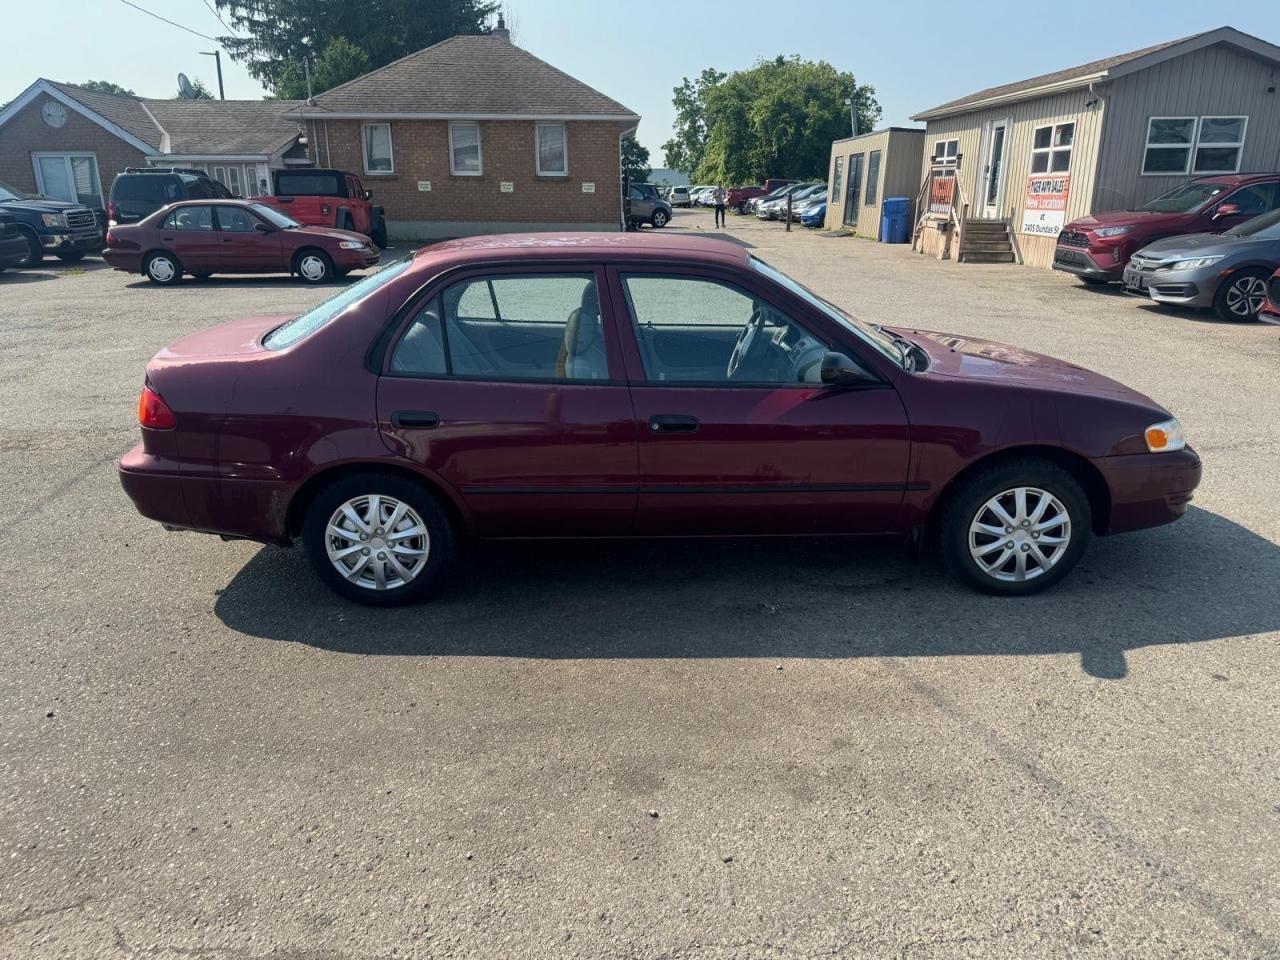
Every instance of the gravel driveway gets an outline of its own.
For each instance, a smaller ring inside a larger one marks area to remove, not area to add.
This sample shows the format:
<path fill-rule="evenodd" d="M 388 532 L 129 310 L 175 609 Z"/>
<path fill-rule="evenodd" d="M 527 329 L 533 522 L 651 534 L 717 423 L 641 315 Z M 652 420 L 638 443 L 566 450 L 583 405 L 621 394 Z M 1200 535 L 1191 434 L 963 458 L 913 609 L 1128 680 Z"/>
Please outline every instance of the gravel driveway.
<path fill-rule="evenodd" d="M 277 279 L 220 280 L 160 290 L 91 262 L 0 277 L 0 585 L 0 956 L 364 960 L 411 957 L 590 958 L 1256 958 L 1280 956 L 1280 329 L 1161 311 L 1042 270 L 931 262 L 904 249 L 730 217 L 726 234 L 866 319 L 990 337 L 1080 362 L 1151 394 L 1179 415 L 1205 461 L 1205 481 L 1187 518 L 1172 527 L 1096 542 L 1079 570 L 1054 592 L 1017 602 L 972 594 L 891 546 L 796 542 L 529 545 L 479 549 L 449 599 L 410 609 L 375 611 L 347 605 L 318 585 L 299 552 L 165 532 L 137 515 L 115 481 L 114 459 L 136 440 L 134 405 L 146 358 L 177 335 L 244 314 L 295 311 L 329 293 Z M 671 230 L 711 232 L 711 212 L 678 211 Z"/>

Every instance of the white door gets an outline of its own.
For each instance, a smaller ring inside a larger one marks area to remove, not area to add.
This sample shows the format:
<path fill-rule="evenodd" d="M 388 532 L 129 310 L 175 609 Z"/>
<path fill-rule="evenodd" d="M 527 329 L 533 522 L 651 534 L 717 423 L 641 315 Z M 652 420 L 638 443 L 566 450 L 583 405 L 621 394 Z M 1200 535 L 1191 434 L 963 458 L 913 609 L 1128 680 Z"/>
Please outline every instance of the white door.
<path fill-rule="evenodd" d="M 979 204 L 983 218 L 997 218 L 1001 216 L 1004 186 L 1005 158 L 1007 146 L 1008 120 L 1002 120 L 992 123 L 986 138 L 986 152 L 981 189 L 982 193 Z"/>

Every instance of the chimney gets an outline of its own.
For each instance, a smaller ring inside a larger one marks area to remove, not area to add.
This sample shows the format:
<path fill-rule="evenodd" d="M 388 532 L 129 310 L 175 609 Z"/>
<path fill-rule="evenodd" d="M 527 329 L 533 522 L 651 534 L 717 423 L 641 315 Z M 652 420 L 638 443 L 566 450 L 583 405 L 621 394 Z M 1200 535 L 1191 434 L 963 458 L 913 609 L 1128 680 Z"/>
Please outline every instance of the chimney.
<path fill-rule="evenodd" d="M 510 34 L 505 24 L 505 20 L 503 15 L 499 13 L 496 28 L 492 30 L 491 35 L 505 41 L 510 42 Z"/>

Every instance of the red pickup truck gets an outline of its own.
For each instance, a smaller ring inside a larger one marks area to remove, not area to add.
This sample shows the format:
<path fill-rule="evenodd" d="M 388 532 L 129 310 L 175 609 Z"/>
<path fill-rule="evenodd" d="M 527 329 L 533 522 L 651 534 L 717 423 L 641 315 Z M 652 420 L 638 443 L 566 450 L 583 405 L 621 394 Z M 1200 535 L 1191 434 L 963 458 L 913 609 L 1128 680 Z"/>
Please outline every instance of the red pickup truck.
<path fill-rule="evenodd" d="M 273 174 L 274 195 L 257 197 L 251 200 L 276 208 L 304 225 L 334 227 L 363 234 L 371 238 L 380 249 L 388 246 L 383 208 L 372 204 L 372 195 L 355 175 L 339 170 L 306 168 L 295 170 L 276 170 Z"/>

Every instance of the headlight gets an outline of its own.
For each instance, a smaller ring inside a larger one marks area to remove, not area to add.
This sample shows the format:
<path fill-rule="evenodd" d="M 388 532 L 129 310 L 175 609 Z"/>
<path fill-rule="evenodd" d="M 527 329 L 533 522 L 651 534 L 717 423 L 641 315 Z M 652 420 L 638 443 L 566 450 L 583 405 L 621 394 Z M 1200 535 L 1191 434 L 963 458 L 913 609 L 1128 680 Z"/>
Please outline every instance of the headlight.
<path fill-rule="evenodd" d="M 1209 266 L 1218 262 L 1224 258 L 1223 256 L 1209 256 L 1207 257 L 1195 258 L 1176 261 L 1169 266 L 1168 269 L 1175 270 L 1186 270 Z"/>
<path fill-rule="evenodd" d="M 1183 449 L 1186 445 L 1185 436 L 1181 425 L 1178 419 L 1174 418 L 1148 426 L 1144 434 L 1149 451 L 1153 453 L 1178 451 Z"/>
<path fill-rule="evenodd" d="M 341 249 L 346 249 L 351 250 L 362 249 L 365 247 L 365 243 L 358 241 L 349 241 L 345 240 L 341 241 L 339 245 Z"/>
<path fill-rule="evenodd" d="M 66 215 L 62 214 L 47 214 L 42 214 L 42 220 L 45 226 L 50 227 L 65 228 L 67 225 Z"/>
<path fill-rule="evenodd" d="M 1134 228 L 1131 226 L 1117 226 L 1113 227 L 1108 227 L 1100 229 L 1095 232 L 1098 237 L 1110 237 L 1122 235 L 1129 232 Z"/>

